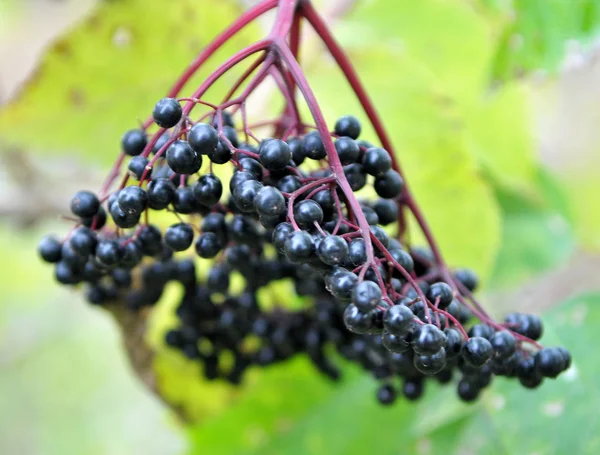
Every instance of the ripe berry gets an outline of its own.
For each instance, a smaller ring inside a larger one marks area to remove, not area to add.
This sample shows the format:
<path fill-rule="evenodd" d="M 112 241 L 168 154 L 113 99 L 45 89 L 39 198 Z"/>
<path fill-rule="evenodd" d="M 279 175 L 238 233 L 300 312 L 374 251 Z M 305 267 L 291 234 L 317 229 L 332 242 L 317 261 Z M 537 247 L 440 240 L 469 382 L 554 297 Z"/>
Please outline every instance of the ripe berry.
<path fill-rule="evenodd" d="M 254 203 L 257 193 L 264 187 L 261 183 L 255 180 L 249 180 L 236 187 L 233 194 L 233 199 L 236 205 L 241 211 L 246 212 L 252 212 L 255 210 Z"/>
<path fill-rule="evenodd" d="M 400 195 L 404 186 L 404 182 L 400 174 L 393 170 L 389 170 L 375 178 L 374 187 L 377 194 L 381 197 L 387 199 L 391 199 Z"/>
<path fill-rule="evenodd" d="M 336 122 L 334 128 L 334 132 L 339 136 L 347 136 L 353 139 L 357 139 L 359 137 L 361 130 L 361 125 L 357 118 L 351 115 L 347 115 L 339 118 Z"/>
<path fill-rule="evenodd" d="M 78 284 L 81 280 L 81 274 L 77 271 L 71 268 L 68 264 L 63 261 L 56 262 L 55 271 L 55 278 L 59 283 L 67 285 L 71 285 Z"/>
<path fill-rule="evenodd" d="M 108 267 L 116 267 L 122 258 L 124 254 L 124 250 L 118 242 L 114 240 L 102 240 L 98 242 L 95 253 L 96 257 L 101 264 Z"/>
<path fill-rule="evenodd" d="M 457 393 L 460 399 L 465 402 L 472 402 L 476 400 L 480 394 L 481 390 L 476 384 L 469 380 L 464 378 L 459 381 L 457 388 Z"/>
<path fill-rule="evenodd" d="M 513 355 L 516 349 L 516 339 L 510 332 L 505 330 L 495 332 L 490 338 L 490 341 L 496 357 L 502 359 L 508 358 Z"/>
<path fill-rule="evenodd" d="M 438 351 L 430 354 L 422 354 L 414 356 L 414 365 L 417 370 L 426 375 L 433 375 L 443 370 L 446 365 L 446 355 L 445 350 L 442 346 Z"/>
<path fill-rule="evenodd" d="M 493 352 L 492 344 L 487 339 L 480 337 L 472 337 L 463 344 L 462 355 L 463 359 L 469 364 L 475 367 L 481 367 L 491 359 Z"/>
<path fill-rule="evenodd" d="M 365 172 L 376 177 L 379 177 L 384 175 L 391 169 L 392 163 L 391 157 L 385 149 L 377 147 L 371 147 L 366 150 L 362 159 L 362 165 Z"/>
<path fill-rule="evenodd" d="M 283 253 L 284 251 L 285 243 L 288 238 L 294 231 L 293 227 L 290 223 L 284 222 L 277 225 L 274 230 L 272 234 L 272 241 L 273 245 L 277 250 L 278 252 Z"/>
<path fill-rule="evenodd" d="M 41 258 L 46 262 L 51 263 L 55 263 L 61 260 L 61 250 L 62 246 L 60 242 L 55 238 L 50 236 L 46 236 L 41 239 L 38 246 L 38 252 Z"/>
<path fill-rule="evenodd" d="M 447 284 L 443 282 L 438 282 L 432 284 L 427 294 L 427 297 L 429 301 L 435 304 L 437 302 L 438 307 L 442 309 L 446 309 L 450 304 L 454 298 L 452 288 Z"/>
<path fill-rule="evenodd" d="M 94 230 L 99 230 L 103 228 L 106 223 L 107 219 L 107 214 L 104 208 L 100 206 L 99 210 L 94 216 L 86 218 L 82 218 L 81 221 L 83 225 L 90 228 Z"/>
<path fill-rule="evenodd" d="M 200 257 L 208 259 L 213 258 L 222 250 L 224 245 L 218 235 L 212 232 L 205 232 L 199 236 L 196 242 L 195 247 L 197 253 Z"/>
<path fill-rule="evenodd" d="M 120 208 L 122 210 L 129 215 L 138 215 L 143 212 L 148 204 L 148 196 L 145 190 L 138 186 L 127 186 L 120 191 L 118 195 L 117 201 Z"/>
<path fill-rule="evenodd" d="M 144 150 L 147 144 L 147 139 L 146 135 L 144 131 L 140 129 L 132 129 L 123 134 L 121 141 L 121 145 L 123 152 L 127 155 L 132 156 L 136 156 L 141 154 Z"/>
<path fill-rule="evenodd" d="M 469 291 L 473 292 L 477 288 L 479 280 L 476 274 L 472 270 L 468 269 L 457 269 L 454 274 L 457 280 L 458 279 Z"/>
<path fill-rule="evenodd" d="M 346 242 L 342 237 L 331 235 L 322 239 L 319 243 L 317 249 L 317 255 L 322 262 L 328 265 L 337 265 L 342 264 L 346 261 L 348 254 L 348 246 Z"/>
<path fill-rule="evenodd" d="M 284 247 L 285 255 L 291 262 L 298 263 L 306 261 L 314 254 L 315 248 L 314 242 L 312 237 L 307 231 L 295 231 L 285 240 Z"/>
<path fill-rule="evenodd" d="M 410 254 L 404 250 L 394 249 L 389 251 L 390 255 L 394 260 L 396 262 L 407 272 L 409 273 L 413 272 L 414 268 L 414 263 L 412 258 Z M 400 278 L 404 276 L 400 274 Z"/>
<path fill-rule="evenodd" d="M 409 379 L 405 380 L 403 387 L 403 393 L 405 397 L 409 400 L 413 401 L 418 400 L 422 396 L 424 389 L 424 383 L 422 378 L 415 378 L 413 379 Z"/>
<path fill-rule="evenodd" d="M 297 176 L 289 175 L 282 178 L 276 185 L 279 190 L 286 193 L 292 193 L 300 188 L 302 184 Z"/>
<path fill-rule="evenodd" d="M 294 206 L 294 216 L 297 223 L 302 229 L 309 229 L 313 227 L 315 223 L 322 223 L 324 216 L 323 210 L 317 202 L 310 200 L 301 201 Z"/>
<path fill-rule="evenodd" d="M 87 256 L 93 253 L 97 245 L 97 238 L 95 234 L 91 229 L 82 226 L 76 229 L 71 235 L 69 242 L 70 247 L 78 254 L 82 256 Z"/>
<path fill-rule="evenodd" d="M 370 333 L 373 329 L 374 326 L 373 321 L 373 313 L 366 313 L 360 312 L 356 306 L 350 303 L 346 308 L 343 314 L 343 323 L 350 332 L 358 334 L 363 334 Z"/>
<path fill-rule="evenodd" d="M 301 139 L 297 138 L 292 138 L 287 140 L 288 145 L 290 149 L 292 155 L 292 159 L 297 166 L 301 165 L 304 161 L 306 157 L 304 150 L 303 143 Z"/>
<path fill-rule="evenodd" d="M 537 352 L 534 358 L 535 366 L 538 372 L 544 377 L 555 378 L 563 371 L 567 368 L 567 363 L 563 354 L 559 349 L 552 347 L 548 348 L 543 348 Z"/>
<path fill-rule="evenodd" d="M 149 182 L 147 191 L 149 207 L 156 210 L 161 210 L 167 208 L 174 200 L 176 189 L 175 185 L 167 178 L 160 178 Z"/>
<path fill-rule="evenodd" d="M 97 214 L 100 207 L 100 201 L 95 194 L 89 191 L 79 191 L 72 197 L 70 205 L 71 210 L 73 214 L 82 218 L 90 218 Z"/>
<path fill-rule="evenodd" d="M 157 102 L 153 110 L 153 119 L 161 128 L 171 128 L 177 124 L 181 120 L 182 114 L 182 108 L 179 102 L 173 98 L 163 98 Z"/>
<path fill-rule="evenodd" d="M 397 221 L 398 221 L 399 213 L 398 205 L 394 201 L 387 199 L 378 199 L 375 204 L 373 208 L 377 215 L 379 224 L 384 225 L 388 225 Z"/>
<path fill-rule="evenodd" d="M 146 171 L 146 180 L 150 178 L 150 171 L 147 172 L 146 169 L 149 164 L 149 159 L 145 157 L 141 156 L 134 156 L 130 161 L 128 165 L 128 170 L 130 175 L 139 181 Z"/>
<path fill-rule="evenodd" d="M 220 199 L 222 195 L 223 189 L 221 181 L 215 174 L 203 174 L 194 185 L 193 188 L 194 195 L 197 201 L 203 205 L 210 207 L 217 203 Z"/>
<path fill-rule="evenodd" d="M 365 263 L 367 258 L 366 253 L 364 239 L 360 238 L 357 238 L 352 240 L 349 244 L 349 251 L 348 258 L 351 264 L 355 266 L 361 265 Z"/>
<path fill-rule="evenodd" d="M 289 163 L 292 157 L 291 151 L 288 144 L 278 139 L 266 139 L 261 142 L 258 152 L 261 164 L 267 169 L 274 171 L 284 169 Z"/>
<path fill-rule="evenodd" d="M 396 399 L 396 391 L 392 385 L 388 384 L 383 384 L 385 385 L 380 386 L 377 392 L 377 399 L 379 403 L 385 406 L 388 406 L 394 403 Z"/>
<path fill-rule="evenodd" d="M 330 291 L 335 297 L 343 301 L 347 301 L 351 299 L 353 292 L 358 280 L 357 274 L 341 269 L 341 271 L 334 273 L 330 279 Z"/>
<path fill-rule="evenodd" d="M 142 250 L 143 254 L 149 256 L 153 256 L 159 253 L 162 249 L 162 235 L 160 230 L 155 226 L 150 224 L 142 227 L 138 233 L 138 239 L 140 243 Z"/>
<path fill-rule="evenodd" d="M 415 352 L 422 355 L 432 355 L 440 351 L 440 349 L 444 347 L 446 343 L 446 336 L 439 328 L 432 324 L 423 324 L 425 325 L 420 325 L 413 331 L 413 339 L 412 341 Z M 444 360 L 445 358 L 445 351 L 444 353 Z"/>
<path fill-rule="evenodd" d="M 175 173 L 187 175 L 198 172 L 202 164 L 202 158 L 190 146 L 188 142 L 181 140 L 177 140 L 169 146 L 166 153 L 167 163 L 169 166 Z"/>
<path fill-rule="evenodd" d="M 326 157 L 326 151 L 322 140 L 320 135 L 318 131 L 312 131 L 304 136 L 303 141 L 304 152 L 305 156 L 309 158 L 314 160 L 318 160 L 322 159 Z"/>
<path fill-rule="evenodd" d="M 356 192 L 363 188 L 366 184 L 367 180 L 367 175 L 364 171 L 361 165 L 355 163 L 348 165 L 343 168 L 345 175 L 352 190 Z"/>
<path fill-rule="evenodd" d="M 376 283 L 369 281 L 363 281 L 358 283 L 353 292 L 352 301 L 357 307 L 361 311 L 366 313 L 374 309 L 378 305 L 382 298 L 382 292 L 380 288 Z"/>
<path fill-rule="evenodd" d="M 179 223 L 171 226 L 165 231 L 165 244 L 175 251 L 183 251 L 189 248 L 192 243 L 194 236 L 194 232 L 192 227 L 185 223 Z"/>
<path fill-rule="evenodd" d="M 114 201 L 111 205 L 109 210 L 112 218 L 115 224 L 122 229 L 126 229 L 131 228 L 138 224 L 140 216 L 138 213 L 126 213 L 119 205 L 117 201 Z"/>
<path fill-rule="evenodd" d="M 385 348 L 391 352 L 398 353 L 402 353 L 408 351 L 412 345 L 405 339 L 407 338 L 394 335 L 388 332 L 385 332 L 382 339 L 382 343 Z"/>
<path fill-rule="evenodd" d="M 409 333 L 414 326 L 415 315 L 407 306 L 401 305 L 394 305 L 385 312 L 383 320 L 385 330 L 396 336 L 402 337 Z"/>
<path fill-rule="evenodd" d="M 445 343 L 446 356 L 448 359 L 452 359 L 458 357 L 462 351 L 463 343 L 463 338 L 460 332 L 453 328 L 447 328 L 443 330 L 446 337 L 446 345 Z"/>
<path fill-rule="evenodd" d="M 205 123 L 197 123 L 189 130 L 187 137 L 188 143 L 195 152 L 202 155 L 208 155 L 212 153 L 215 153 L 219 142 L 217 131 L 210 125 Z"/>
<path fill-rule="evenodd" d="M 177 213 L 184 214 L 189 214 L 193 213 L 198 210 L 199 204 L 195 198 L 192 187 L 177 187 L 173 200 L 173 207 Z"/>
<path fill-rule="evenodd" d="M 339 158 L 342 164 L 345 165 L 355 163 L 358 159 L 360 155 L 360 151 L 359 147 L 354 140 L 349 137 L 340 137 L 339 139 L 335 140 L 334 144 Z"/>
<path fill-rule="evenodd" d="M 230 161 L 232 156 L 232 152 L 228 145 L 221 140 L 220 139 L 216 148 L 216 149 L 212 150 L 208 153 L 208 157 L 212 163 L 217 164 L 224 164 Z"/>
<path fill-rule="evenodd" d="M 284 197 L 280 191 L 276 188 L 271 186 L 267 186 L 262 188 L 258 191 L 254 200 L 254 206 L 256 210 L 260 215 L 271 216 L 278 216 L 284 213 L 286 209 L 286 202 Z"/>

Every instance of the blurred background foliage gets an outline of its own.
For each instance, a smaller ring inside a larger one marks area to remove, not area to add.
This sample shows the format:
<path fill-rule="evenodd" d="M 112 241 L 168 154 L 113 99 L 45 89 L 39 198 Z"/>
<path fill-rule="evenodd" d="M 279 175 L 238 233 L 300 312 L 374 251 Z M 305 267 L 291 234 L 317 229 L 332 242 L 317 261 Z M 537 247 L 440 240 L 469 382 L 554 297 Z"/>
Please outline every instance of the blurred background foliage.
<path fill-rule="evenodd" d="M 197 0 L 27 1 L 0 0 L 0 196 L 0 290 L 0 454 L 174 454 L 183 453 L 244 454 L 480 453 L 593 454 L 600 452 L 598 412 L 600 367 L 589 352 L 600 317 L 599 255 L 600 135 L 596 126 L 600 118 L 600 6 L 596 0 L 337 0 L 320 3 L 335 32 L 356 65 L 388 127 L 404 170 L 451 264 L 471 266 L 484 278 L 487 307 L 497 315 L 516 308 L 546 314 L 545 344 L 562 343 L 574 353 L 574 366 L 567 374 L 532 393 L 498 380 L 477 405 L 461 405 L 451 390 L 431 389 L 421 404 L 400 403 L 388 410 L 376 405 L 372 379 L 349 367 L 342 383 L 334 385 L 319 377 L 303 358 L 250 376 L 241 390 L 200 381 L 198 368 L 161 345 L 161 333 L 171 322 L 177 289 L 171 290 L 149 322 L 147 341 L 155 352 L 150 373 L 157 392 L 178 412 L 172 413 L 136 376 L 122 347 L 119 327 L 106 312 L 86 306 L 78 293 L 59 289 L 36 257 L 35 244 L 42 233 L 67 229 L 59 220 L 73 191 L 82 187 L 97 188 L 117 152 L 120 134 L 140 122 L 196 53 L 241 10 L 254 2 Z M 339 88 L 346 86 L 314 36 L 307 33 L 301 59 L 328 118 L 360 111 L 350 92 L 342 95 Z M 267 30 L 271 16 L 228 44 L 187 87 L 188 91 L 210 72 L 210 67 Z M 269 115 L 261 106 L 250 113 L 255 117 Z M 231 81 L 225 78 L 213 93 L 217 94 Z"/>

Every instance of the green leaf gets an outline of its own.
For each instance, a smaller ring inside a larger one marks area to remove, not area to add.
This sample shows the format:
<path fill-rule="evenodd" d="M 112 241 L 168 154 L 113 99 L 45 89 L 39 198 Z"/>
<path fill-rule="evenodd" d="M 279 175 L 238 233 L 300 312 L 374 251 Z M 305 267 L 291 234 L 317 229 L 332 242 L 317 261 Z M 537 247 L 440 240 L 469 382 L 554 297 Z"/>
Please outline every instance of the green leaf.
<path fill-rule="evenodd" d="M 167 92 L 178 76 L 200 50 L 238 14 L 239 10 L 229 2 L 216 2 L 193 0 L 172 1 L 166 0 L 153 1 L 151 8 L 144 0 L 124 0 L 116 2 L 102 2 L 94 14 L 53 45 L 19 97 L 0 112 L 0 138 L 26 149 L 38 150 L 46 156 L 50 153 L 69 153 L 107 164 L 115 159 L 120 149 L 119 140 L 124 131 L 135 127 L 149 115 L 155 102 Z M 237 37 L 211 60 L 205 70 L 199 72 L 188 84 L 184 94 L 204 80 L 215 61 L 221 61 L 250 40 L 251 28 Z M 231 78 L 225 77 L 216 88 L 231 82 Z"/>
<path fill-rule="evenodd" d="M 566 55 L 566 45 L 568 40 L 580 40 L 586 45 L 590 44 L 592 38 L 600 32 L 600 6 L 596 0 L 513 0 L 513 11 L 506 10 L 512 20 L 507 22 L 495 52 L 494 64 L 492 75 L 494 79 L 506 80 L 533 70 L 542 69 L 554 72 Z"/>
<path fill-rule="evenodd" d="M 468 6 L 436 0 L 416 2 L 394 2 L 389 1 L 360 4 L 339 30 L 340 41 L 347 50 L 389 131 L 408 182 L 432 227 L 434 234 L 451 264 L 474 267 L 483 276 L 488 275 L 499 244 L 499 214 L 493 195 L 480 173 L 475 157 L 479 150 L 486 150 L 485 144 L 504 134 L 501 128 L 480 133 L 482 147 L 473 147 L 475 138 L 468 122 L 472 116 L 464 115 L 479 99 L 491 50 L 483 22 Z M 341 95 L 339 87 L 347 87 L 329 60 L 321 60 L 309 78 L 328 119 L 348 113 L 362 113 L 350 91 Z M 497 154 L 505 153 L 517 160 L 527 146 L 511 148 L 502 152 L 496 147 Z M 492 113 L 508 120 L 510 113 L 503 102 L 498 104 L 501 114 L 496 114 L 498 108 L 489 108 Z M 372 131 L 365 131 L 364 138 L 374 138 Z M 467 50 L 457 44 L 458 39 L 465 44 Z M 523 166 L 529 165 L 525 158 Z"/>
<path fill-rule="evenodd" d="M 502 247 L 497 257 L 491 281 L 494 287 L 500 287 L 517 284 L 535 275 L 563 264 L 574 253 L 576 245 L 574 233 L 569 221 L 570 216 L 565 191 L 551 175 L 541 170 L 538 179 L 539 194 L 529 195 L 509 191 L 496 187 L 496 195 L 503 212 L 503 234 Z"/>

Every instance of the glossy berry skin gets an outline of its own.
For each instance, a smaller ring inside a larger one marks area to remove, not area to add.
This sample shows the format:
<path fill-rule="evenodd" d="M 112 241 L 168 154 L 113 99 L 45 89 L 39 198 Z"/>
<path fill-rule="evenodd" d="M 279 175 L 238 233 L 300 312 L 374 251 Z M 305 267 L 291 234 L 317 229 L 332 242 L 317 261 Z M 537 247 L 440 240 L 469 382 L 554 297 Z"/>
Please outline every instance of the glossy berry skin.
<path fill-rule="evenodd" d="M 443 370 L 446 365 L 446 355 L 445 350 L 442 346 L 438 351 L 431 354 L 425 354 L 415 355 L 414 360 L 414 365 L 417 370 L 426 375 L 433 375 Z"/>
<path fill-rule="evenodd" d="M 385 149 L 378 147 L 371 147 L 365 151 L 362 160 L 362 164 L 364 171 L 370 175 L 377 177 L 382 176 L 391 169 L 392 163 L 391 157 Z"/>
<path fill-rule="evenodd" d="M 413 342 L 413 348 L 417 354 L 426 355 L 432 355 L 440 351 L 440 349 L 444 347 L 446 343 L 446 336 L 439 328 L 432 324 L 423 324 L 425 325 L 420 325 L 414 330 L 412 344 Z M 444 353 L 444 360 L 445 358 L 445 351 Z"/>
<path fill-rule="evenodd" d="M 472 270 L 468 269 L 457 269 L 454 274 L 458 281 L 464 285 L 468 290 L 472 292 L 476 290 L 477 286 L 478 286 L 479 280 L 476 274 Z"/>
<path fill-rule="evenodd" d="M 130 175 L 139 181 L 145 173 L 146 173 L 146 179 L 149 179 L 151 173 L 149 170 L 147 173 L 146 168 L 149 164 L 149 159 L 145 157 L 141 156 L 134 156 L 130 161 L 128 165 L 128 170 Z"/>
<path fill-rule="evenodd" d="M 188 214 L 196 212 L 198 209 L 199 205 L 194 195 L 192 188 L 188 187 L 180 187 L 176 189 L 175 194 L 173 200 L 173 207 L 177 213 L 184 214 Z"/>
<path fill-rule="evenodd" d="M 322 239 L 319 243 L 317 249 L 317 254 L 320 260 L 325 264 L 332 266 L 342 264 L 346 261 L 348 254 L 348 246 L 346 242 L 342 237 L 331 235 Z"/>
<path fill-rule="evenodd" d="M 493 352 L 492 344 L 486 339 L 481 337 L 472 337 L 463 344 L 462 355 L 463 359 L 470 365 L 476 367 L 480 367 L 486 364 L 491 359 Z"/>
<path fill-rule="evenodd" d="M 213 258 L 222 250 L 224 245 L 218 235 L 212 232 L 205 232 L 199 236 L 196 242 L 195 247 L 196 253 L 201 257 L 207 259 Z"/>
<path fill-rule="evenodd" d="M 437 302 L 438 307 L 442 309 L 446 309 L 450 304 L 454 298 L 452 288 L 447 284 L 443 282 L 438 282 L 432 284 L 428 291 L 427 296 L 428 300 L 434 304 Z"/>
<path fill-rule="evenodd" d="M 136 156 L 141 154 L 144 150 L 147 144 L 147 139 L 146 135 L 144 131 L 140 129 L 132 129 L 123 134 L 121 141 L 121 145 L 123 152 L 127 155 L 132 156 Z"/>
<path fill-rule="evenodd" d="M 358 191 L 363 188 L 364 188 L 367 182 L 367 175 L 364 171 L 361 165 L 355 163 L 348 165 L 344 166 L 344 173 L 352 190 L 354 191 Z"/>
<path fill-rule="evenodd" d="M 114 240 L 103 240 L 98 243 L 95 253 L 96 257 L 100 263 L 108 267 L 116 267 L 122 258 L 124 254 L 124 250 L 118 242 Z"/>
<path fill-rule="evenodd" d="M 378 199 L 373 208 L 377 215 L 379 224 L 385 226 L 394 223 L 398 221 L 399 213 L 398 205 L 394 201 L 387 199 Z"/>
<path fill-rule="evenodd" d="M 173 98 L 163 98 L 157 102 L 153 110 L 153 118 L 156 124 L 163 128 L 172 128 L 181 120 L 182 114 L 182 108 L 179 102 Z"/>
<path fill-rule="evenodd" d="M 106 223 L 107 219 L 107 214 L 105 209 L 101 205 L 99 209 L 94 216 L 81 219 L 82 224 L 87 227 L 91 228 L 95 230 L 99 230 L 103 228 Z"/>
<path fill-rule="evenodd" d="M 292 159 L 297 166 L 301 165 L 304 161 L 306 157 L 304 150 L 303 143 L 301 139 L 297 138 L 292 138 L 287 140 L 288 145 L 290 148 L 292 155 Z"/>
<path fill-rule="evenodd" d="M 343 301 L 346 301 L 351 299 L 354 289 L 357 283 L 358 279 L 357 275 L 351 272 L 343 270 L 333 275 L 330 280 L 330 290 L 333 295 L 337 298 Z"/>
<path fill-rule="evenodd" d="M 465 402 L 469 403 L 475 401 L 479 396 L 481 389 L 475 384 L 467 379 L 461 379 L 458 384 L 457 389 L 457 393 L 460 399 Z"/>
<path fill-rule="evenodd" d="M 400 337 L 392 334 L 388 332 L 384 332 L 382 340 L 382 343 L 385 348 L 391 352 L 398 353 L 403 353 L 407 351 L 411 348 L 411 344 L 407 341 L 405 337 Z"/>
<path fill-rule="evenodd" d="M 147 191 L 149 207 L 156 210 L 161 210 L 167 208 L 174 200 L 176 189 L 175 185 L 167 178 L 161 178 L 151 181 L 148 185 L 148 189 Z"/>
<path fill-rule="evenodd" d="M 366 313 L 376 308 L 382 298 L 382 292 L 378 284 L 370 281 L 363 281 L 358 283 L 353 292 L 352 301 L 357 307 L 361 311 Z"/>
<path fill-rule="evenodd" d="M 351 264 L 355 266 L 361 265 L 365 263 L 367 258 L 366 253 L 364 239 L 360 238 L 350 240 L 349 246 L 349 250 L 348 259 Z"/>
<path fill-rule="evenodd" d="M 123 229 L 128 229 L 133 227 L 138 224 L 140 216 L 136 213 L 127 213 L 123 210 L 122 210 L 117 201 L 114 201 L 111 206 L 109 210 L 114 223 L 119 227 Z"/>
<path fill-rule="evenodd" d="M 535 354 L 534 360 L 536 369 L 542 376 L 550 378 L 556 378 L 560 373 L 566 369 L 568 363 L 562 353 L 558 348 L 550 347 L 548 348 L 543 348 Z"/>
<path fill-rule="evenodd" d="M 194 185 L 193 188 L 194 196 L 199 203 L 205 206 L 210 207 L 216 204 L 221 198 L 223 191 L 223 187 L 220 179 L 215 175 L 210 173 L 202 175 Z"/>
<path fill-rule="evenodd" d="M 404 250 L 395 249 L 390 251 L 390 254 L 395 261 L 403 268 L 404 268 L 406 272 L 411 273 L 414 269 L 414 262 L 410 254 Z M 399 276 L 402 277 L 402 275 Z"/>
<path fill-rule="evenodd" d="M 234 191 L 233 198 L 237 207 L 244 212 L 252 212 L 255 210 L 254 201 L 258 193 L 263 187 L 261 183 L 255 180 L 251 180 L 244 182 L 238 187 Z"/>
<path fill-rule="evenodd" d="M 294 208 L 294 216 L 297 223 L 300 228 L 307 229 L 314 227 L 314 223 L 322 224 L 324 216 L 323 210 L 319 204 L 313 200 L 304 200 L 296 204 Z"/>
<path fill-rule="evenodd" d="M 189 175 L 198 172 L 202 164 L 202 158 L 192 149 L 187 141 L 177 140 L 168 147 L 166 154 L 167 163 L 174 173 Z"/>
<path fill-rule="evenodd" d="M 254 206 L 256 210 L 260 215 L 271 216 L 279 216 L 286 212 L 286 201 L 281 192 L 276 188 L 271 186 L 267 186 L 262 188 L 258 191 L 254 200 Z"/>
<path fill-rule="evenodd" d="M 376 177 L 374 184 L 374 189 L 379 196 L 386 199 L 391 199 L 400 195 L 404 187 L 404 182 L 401 176 L 395 170 L 388 170 L 380 176 Z"/>
<path fill-rule="evenodd" d="M 543 326 L 539 317 L 531 314 L 511 313 L 504 320 L 511 325 L 511 330 L 534 340 L 539 340 L 543 333 Z"/>
<path fill-rule="evenodd" d="M 211 162 L 215 164 L 225 164 L 231 160 L 232 153 L 230 149 L 227 144 L 220 140 L 216 148 L 208 153 L 208 156 Z"/>
<path fill-rule="evenodd" d="M 357 139 L 360 135 L 361 131 L 361 125 L 357 118 L 351 115 L 347 115 L 339 118 L 336 122 L 334 128 L 334 132 L 339 136 L 347 136 L 353 139 Z"/>
<path fill-rule="evenodd" d="M 411 309 L 403 305 L 395 305 L 386 310 L 384 315 L 383 322 L 385 330 L 396 336 L 402 337 L 408 334 L 413 329 L 415 316 Z"/>
<path fill-rule="evenodd" d="M 354 140 L 349 137 L 340 137 L 339 139 L 335 140 L 334 144 L 339 158 L 343 165 L 347 165 L 353 163 L 357 161 L 360 155 L 360 151 L 359 147 Z"/>
<path fill-rule="evenodd" d="M 144 211 L 148 203 L 148 196 L 145 190 L 138 186 L 128 186 L 119 191 L 117 200 L 119 207 L 128 215 L 138 215 Z"/>
<path fill-rule="evenodd" d="M 289 236 L 294 232 L 294 228 L 289 222 L 284 222 L 277 225 L 274 230 L 272 234 L 272 241 L 273 245 L 279 253 L 284 253 L 285 243 Z"/>
<path fill-rule="evenodd" d="M 289 145 L 285 142 L 278 139 L 266 139 L 261 142 L 258 152 L 261 164 L 268 170 L 275 171 L 285 168 L 289 163 L 292 157 L 292 154 Z"/>
<path fill-rule="evenodd" d="M 217 131 L 210 125 L 205 123 L 197 123 L 189 130 L 187 137 L 188 143 L 195 152 L 201 155 L 208 155 L 216 152 L 219 142 Z"/>
<path fill-rule="evenodd" d="M 38 252 L 41 258 L 46 262 L 51 263 L 55 263 L 61 260 L 61 252 L 62 246 L 60 242 L 55 238 L 51 236 L 47 236 L 42 238 L 38 245 Z"/>
<path fill-rule="evenodd" d="M 343 314 L 343 321 L 345 326 L 350 332 L 358 334 L 366 334 L 371 332 L 374 328 L 373 317 L 372 313 L 361 313 L 356 306 L 350 303 L 346 308 Z"/>
<path fill-rule="evenodd" d="M 192 243 L 194 236 L 193 228 L 189 225 L 184 223 L 179 223 L 171 226 L 166 230 L 164 240 L 166 245 L 175 251 L 183 251 L 189 248 Z"/>
<path fill-rule="evenodd" d="M 98 197 L 93 193 L 89 191 L 79 191 L 72 197 L 70 205 L 71 210 L 73 214 L 82 218 L 90 218 L 94 216 L 99 211 L 100 207 L 100 203 Z"/>
<path fill-rule="evenodd" d="M 490 338 L 490 342 L 494 351 L 495 357 L 502 359 L 506 359 L 510 357 L 515 353 L 516 349 L 516 339 L 510 332 L 506 330 L 502 330 L 494 333 Z"/>
<path fill-rule="evenodd" d="M 413 401 L 418 400 L 423 395 L 424 389 L 424 382 L 420 379 L 406 380 L 403 385 L 403 394 L 408 400 Z"/>
<path fill-rule="evenodd" d="M 87 256 L 94 253 L 95 249 L 97 245 L 97 237 L 91 229 L 82 226 L 76 229 L 72 234 L 69 240 L 69 244 L 72 249 L 78 254 L 82 256 Z"/>
<path fill-rule="evenodd" d="M 320 134 L 316 131 L 312 131 L 304 136 L 303 141 L 304 152 L 305 156 L 309 158 L 314 160 L 318 160 L 322 159 L 326 157 L 326 151 L 322 140 Z"/>
<path fill-rule="evenodd" d="M 286 257 L 293 263 L 298 263 L 306 261 L 314 254 L 315 250 L 314 240 L 308 232 L 304 231 L 295 231 L 287 238 L 284 244 L 284 249 Z"/>
<path fill-rule="evenodd" d="M 379 403 L 385 406 L 388 406 L 394 403 L 396 399 L 396 391 L 392 385 L 388 384 L 383 384 L 385 385 L 381 385 L 377 391 L 377 399 Z"/>
<path fill-rule="evenodd" d="M 447 358 L 450 359 L 458 357 L 461 353 L 464 340 L 460 332 L 454 328 L 447 328 L 443 330 L 446 336 L 446 340 L 445 349 Z"/>

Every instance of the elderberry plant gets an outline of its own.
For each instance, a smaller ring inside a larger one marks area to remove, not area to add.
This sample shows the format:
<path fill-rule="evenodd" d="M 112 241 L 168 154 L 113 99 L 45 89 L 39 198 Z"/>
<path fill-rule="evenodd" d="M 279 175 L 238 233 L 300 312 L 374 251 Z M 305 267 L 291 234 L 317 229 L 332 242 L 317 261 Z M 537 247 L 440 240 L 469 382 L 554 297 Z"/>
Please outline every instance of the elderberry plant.
<path fill-rule="evenodd" d="M 120 155 L 99 192 L 79 191 L 71 200 L 74 228 L 61 240 L 48 236 L 38 244 L 41 259 L 54 264 L 56 281 L 69 287 L 83 284 L 87 300 L 94 305 L 125 305 L 130 311 L 146 313 L 160 300 L 167 283 L 180 282 L 184 294 L 177 308 L 178 325 L 165 333 L 165 343 L 202 364 L 204 377 L 239 384 L 250 367 L 266 367 L 305 353 L 320 372 L 333 379 L 341 377 L 332 351 L 368 370 L 380 383 L 376 396 L 382 405 L 391 405 L 400 394 L 412 401 L 422 396 L 427 379 L 449 384 L 455 377 L 458 396 L 465 401 L 474 401 L 495 376 L 515 377 L 526 388 L 537 388 L 545 378 L 554 378 L 569 367 L 572 358 L 563 347 L 541 347 L 542 321 L 534 315 L 510 313 L 502 323 L 493 320 L 473 296 L 479 281 L 470 269 L 449 269 L 409 188 L 381 120 L 351 64 L 309 0 L 264 0 L 241 16 L 197 57 L 140 127 L 123 133 Z M 301 25 L 306 22 L 316 31 L 347 79 L 378 136 L 375 144 L 361 138 L 362 126 L 354 115 L 345 115 L 329 125 L 298 61 Z M 275 8 L 278 14 L 271 34 L 228 58 L 189 97 L 179 94 L 186 83 L 223 44 L 258 17 Z M 250 97 L 265 80 L 273 81 L 286 106 L 277 118 L 250 122 L 247 115 Z M 273 309 L 261 302 L 259 290 L 285 280 L 293 282 L 296 294 L 308 303 L 302 310 L 289 310 L 284 301 Z M 245 64 L 244 71 L 223 98 L 215 102 L 206 93 L 224 75 Z M 409 244 L 406 219 L 412 216 L 429 244 L 426 249 Z M 221 361 L 226 351 L 235 359 L 231 367 Z M 232 277 L 243 278 L 242 290 L 233 287 Z M 306 105 L 311 118 L 301 115 Z"/>

